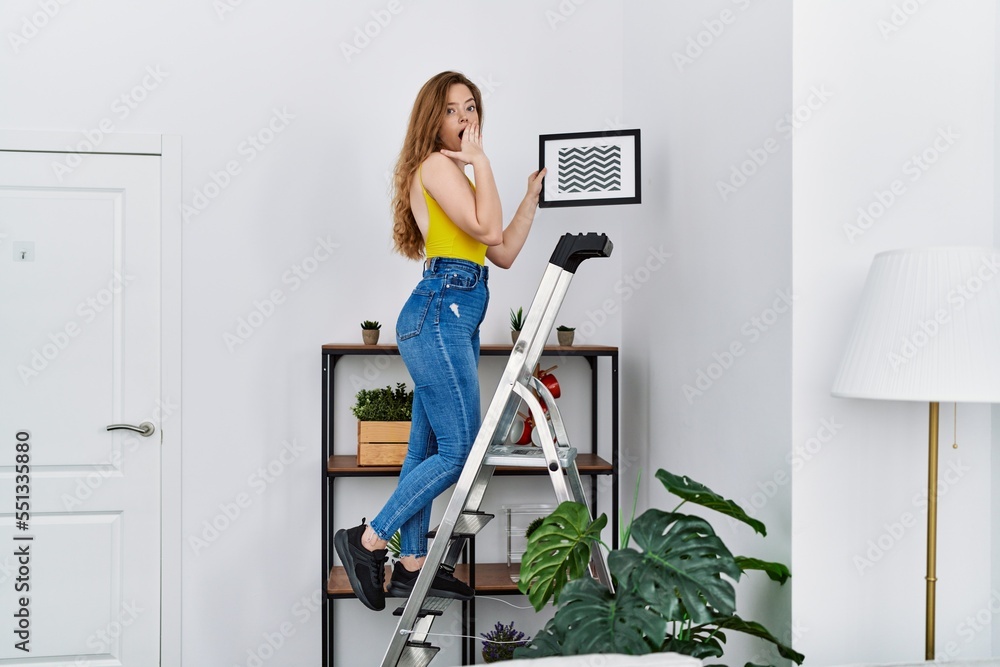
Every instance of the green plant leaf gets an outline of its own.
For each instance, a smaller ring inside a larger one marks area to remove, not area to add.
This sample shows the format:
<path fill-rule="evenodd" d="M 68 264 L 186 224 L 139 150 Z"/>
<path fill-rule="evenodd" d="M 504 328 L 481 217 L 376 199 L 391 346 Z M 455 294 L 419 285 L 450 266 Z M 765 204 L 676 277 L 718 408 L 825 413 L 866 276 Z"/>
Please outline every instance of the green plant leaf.
<path fill-rule="evenodd" d="M 741 573 L 732 555 L 705 520 L 699 517 L 648 509 L 632 525 L 632 537 L 643 552 L 629 548 L 612 552 L 608 559 L 610 571 L 619 581 L 619 590 L 632 589 L 667 620 L 678 621 L 688 618 L 697 625 L 707 623 L 719 615 L 728 616 L 735 611 L 735 591 L 732 583 L 719 575 L 725 574 L 737 581 Z"/>
<path fill-rule="evenodd" d="M 642 655 L 654 652 L 666 631 L 666 622 L 661 616 L 646 609 L 644 601 L 629 590 L 620 590 L 616 595 L 590 577 L 570 581 L 564 588 L 558 610 L 552 620 L 563 638 L 561 642 L 562 655 L 582 655 L 594 653 L 614 653 L 632 655 Z"/>
<path fill-rule="evenodd" d="M 620 534 L 619 544 L 621 545 L 621 548 L 628 548 L 631 538 L 631 527 L 635 517 L 635 512 L 637 504 L 639 492 L 639 486 L 641 478 L 641 468 L 637 473 L 633 499 L 633 503 L 630 516 L 627 522 L 621 517 Z"/>
<path fill-rule="evenodd" d="M 510 325 L 512 330 L 519 331 L 523 328 L 524 320 L 523 308 L 519 307 L 516 312 L 513 308 L 510 311 Z"/>
<path fill-rule="evenodd" d="M 723 648 L 719 640 L 714 637 L 685 639 L 680 639 L 672 637 L 662 645 L 660 652 L 671 652 L 689 656 L 701 659 L 713 657 L 721 657 L 723 654 Z M 727 667 L 723 665 L 715 667 Z"/>
<path fill-rule="evenodd" d="M 725 618 L 718 619 L 714 622 L 720 627 L 737 631 L 763 639 L 774 644 L 780 656 L 800 664 L 804 661 L 804 655 L 783 644 L 759 623 L 745 620 L 735 615 Z"/>
<path fill-rule="evenodd" d="M 555 509 L 531 535 L 521 562 L 519 590 L 528 596 L 536 611 L 541 609 L 551 597 L 558 603 L 560 592 L 570 579 L 577 579 L 585 574 L 590 560 L 592 544 L 600 541 L 600 534 L 607 522 L 606 514 L 592 521 L 587 507 L 579 503 L 566 500 Z"/>
<path fill-rule="evenodd" d="M 530 659 L 562 655 L 562 643 L 565 638 L 561 630 L 556 626 L 554 619 L 550 618 L 543 628 L 533 637 L 527 646 L 515 648 L 513 658 L 518 659 L 525 658 Z"/>
<path fill-rule="evenodd" d="M 389 385 L 384 388 L 368 390 L 364 389 L 357 391 L 355 402 L 351 409 L 353 414 L 361 421 L 410 421 L 412 417 L 412 411 L 413 391 L 407 391 L 405 383 L 398 383 L 394 391 Z"/>
<path fill-rule="evenodd" d="M 525 529 L 524 538 L 528 539 L 534 532 L 543 522 L 545 517 L 539 516 L 532 520 Z"/>
<path fill-rule="evenodd" d="M 721 651 L 727 640 L 726 634 L 719 629 L 710 625 L 706 626 L 695 626 L 688 629 L 688 635 L 687 639 L 691 639 L 693 641 L 711 645 L 717 645 L 720 652 L 718 655 L 722 655 Z"/>
<path fill-rule="evenodd" d="M 401 531 L 397 530 L 389 540 L 386 547 L 390 553 L 396 558 L 400 558 L 401 552 Z"/>
<path fill-rule="evenodd" d="M 759 559 L 741 556 L 736 556 L 735 559 L 741 571 L 745 573 L 749 570 L 757 570 L 765 572 L 770 579 L 783 585 L 791 576 L 790 570 L 783 563 L 764 561 Z"/>
<path fill-rule="evenodd" d="M 663 469 L 659 469 L 655 476 L 661 481 L 667 490 L 685 500 L 719 512 L 749 525 L 759 534 L 766 536 L 766 526 L 760 521 L 749 517 L 742 508 L 733 501 L 725 499 L 707 487 L 685 476 L 677 476 Z"/>

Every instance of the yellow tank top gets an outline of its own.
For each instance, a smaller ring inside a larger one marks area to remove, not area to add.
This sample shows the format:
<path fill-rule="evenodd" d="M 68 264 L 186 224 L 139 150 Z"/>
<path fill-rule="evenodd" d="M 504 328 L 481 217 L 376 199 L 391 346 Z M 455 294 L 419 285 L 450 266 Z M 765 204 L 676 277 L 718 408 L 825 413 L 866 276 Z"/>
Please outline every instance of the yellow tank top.
<path fill-rule="evenodd" d="M 429 216 L 429 221 L 425 245 L 425 254 L 427 258 L 440 257 L 463 259 L 484 265 L 487 246 L 471 237 L 451 220 L 438 203 L 422 185 L 422 165 L 418 170 L 418 175 Z"/>

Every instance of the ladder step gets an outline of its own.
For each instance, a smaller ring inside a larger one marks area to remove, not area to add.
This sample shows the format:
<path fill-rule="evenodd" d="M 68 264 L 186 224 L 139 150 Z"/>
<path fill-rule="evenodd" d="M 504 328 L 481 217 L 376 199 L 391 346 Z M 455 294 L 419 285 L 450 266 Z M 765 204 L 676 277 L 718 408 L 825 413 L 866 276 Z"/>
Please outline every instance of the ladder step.
<path fill-rule="evenodd" d="M 447 609 L 454 600 L 449 598 L 435 597 L 426 597 L 418 613 L 418 617 L 429 616 L 427 615 L 440 616 Z M 394 609 L 393 616 L 401 616 L 405 608 L 405 605 Z"/>
<path fill-rule="evenodd" d="M 454 534 L 466 536 L 470 536 L 478 534 L 482 528 L 486 526 L 494 517 L 494 515 L 481 512 L 463 512 L 456 523 Z"/>
<path fill-rule="evenodd" d="M 484 461 L 485 465 L 534 468 L 547 468 L 544 451 L 539 447 L 512 445 L 493 445 L 487 451 Z M 577 452 L 574 447 L 556 447 L 558 460 L 563 468 L 568 467 L 575 460 Z"/>
<path fill-rule="evenodd" d="M 478 512 L 463 512 L 456 522 L 453 532 L 453 536 L 462 537 L 470 537 L 475 535 L 493 519 L 495 515 L 476 511 Z M 428 538 L 433 538 L 436 534 L 439 526 L 428 532 Z"/>
<path fill-rule="evenodd" d="M 425 642 L 406 642 L 403 648 L 399 661 L 396 663 L 397 667 L 426 667 L 433 659 L 440 648 Z"/>

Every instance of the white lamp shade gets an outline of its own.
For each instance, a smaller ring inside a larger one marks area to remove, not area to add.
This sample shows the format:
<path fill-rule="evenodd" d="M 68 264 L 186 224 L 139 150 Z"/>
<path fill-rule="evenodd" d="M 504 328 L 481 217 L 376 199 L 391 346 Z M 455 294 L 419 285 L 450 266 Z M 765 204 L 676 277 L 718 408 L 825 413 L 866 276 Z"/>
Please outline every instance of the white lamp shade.
<path fill-rule="evenodd" d="M 1000 251 L 994 248 L 949 247 L 889 251 L 876 255 L 867 278 L 855 324 L 832 389 L 833 396 L 844 397 L 932 402 L 1000 402 Z"/>

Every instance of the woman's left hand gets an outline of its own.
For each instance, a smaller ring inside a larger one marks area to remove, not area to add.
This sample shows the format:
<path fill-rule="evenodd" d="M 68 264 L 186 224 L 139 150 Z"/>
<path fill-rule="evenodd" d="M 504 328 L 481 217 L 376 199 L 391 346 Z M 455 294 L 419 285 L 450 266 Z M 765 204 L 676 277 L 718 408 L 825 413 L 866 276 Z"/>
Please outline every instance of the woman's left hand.
<path fill-rule="evenodd" d="M 542 188 L 543 180 L 547 172 L 547 168 L 542 170 L 533 172 L 528 178 L 528 183 L 526 197 L 537 203 Z"/>

